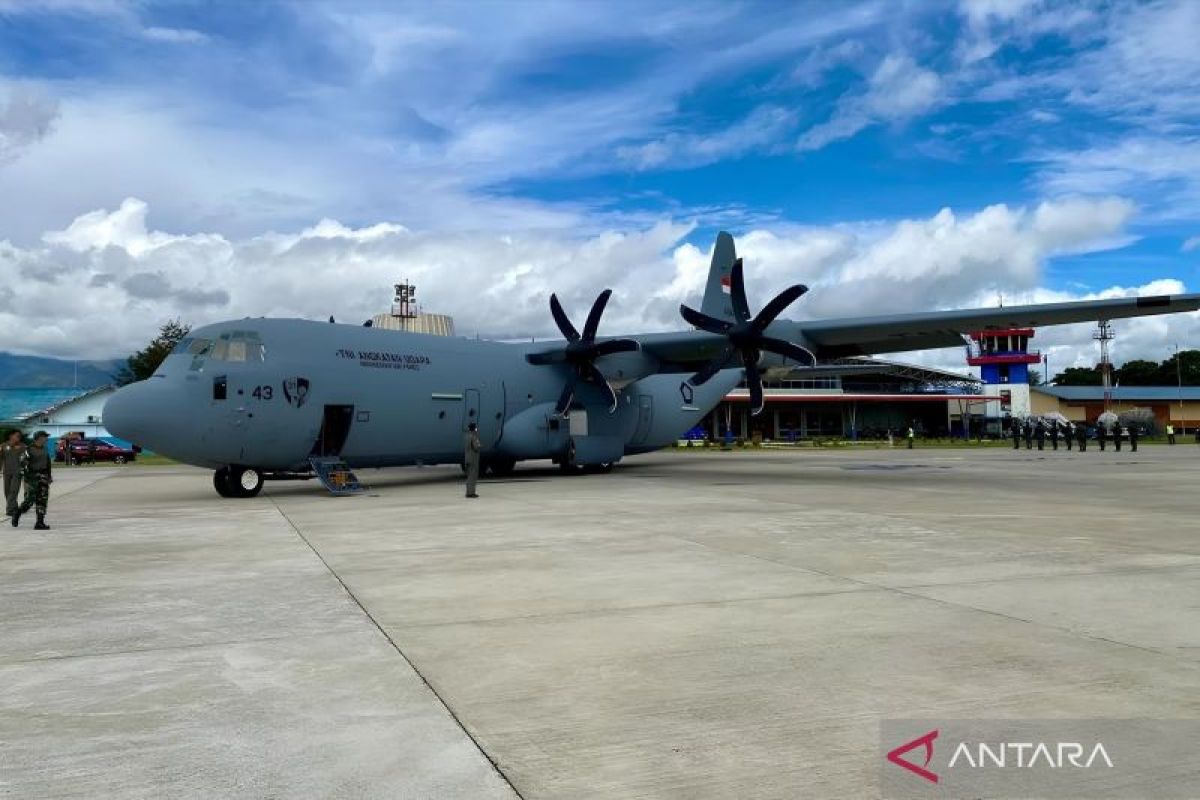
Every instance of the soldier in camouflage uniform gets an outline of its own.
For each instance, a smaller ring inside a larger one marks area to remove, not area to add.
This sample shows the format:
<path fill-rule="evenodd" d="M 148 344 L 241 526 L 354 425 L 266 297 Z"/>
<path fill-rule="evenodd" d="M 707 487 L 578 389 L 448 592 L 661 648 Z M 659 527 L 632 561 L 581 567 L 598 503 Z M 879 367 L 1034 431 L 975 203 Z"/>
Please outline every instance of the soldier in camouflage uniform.
<path fill-rule="evenodd" d="M 49 494 L 49 488 L 52 481 L 52 457 L 47 448 L 48 434 L 44 431 L 39 431 L 34 435 L 32 444 L 27 448 L 22 458 L 25 487 L 24 499 L 11 518 L 12 527 L 17 527 L 21 516 L 33 508 L 37 516 L 35 530 L 50 530 L 49 526 L 45 523 Z"/>
<path fill-rule="evenodd" d="M 464 438 L 464 464 L 466 471 L 466 498 L 478 498 L 476 488 L 480 465 L 480 454 L 481 446 L 476 423 L 472 422 L 468 426 L 468 430 Z"/>
<path fill-rule="evenodd" d="M 22 460 L 25 448 L 21 431 L 12 431 L 5 442 L 0 445 L 0 470 L 3 474 L 3 483 L 6 506 L 6 516 L 11 517 L 18 509 L 22 476 Z"/>

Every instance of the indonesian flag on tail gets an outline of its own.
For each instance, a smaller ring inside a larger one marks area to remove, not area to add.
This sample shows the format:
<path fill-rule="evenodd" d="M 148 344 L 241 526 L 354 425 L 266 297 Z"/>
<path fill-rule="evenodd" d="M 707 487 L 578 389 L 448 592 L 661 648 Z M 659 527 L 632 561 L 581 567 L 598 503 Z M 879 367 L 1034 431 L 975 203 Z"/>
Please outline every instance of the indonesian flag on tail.
<path fill-rule="evenodd" d="M 720 281 L 721 289 L 724 294 L 731 294 L 731 276 L 727 274 L 721 276 Z"/>

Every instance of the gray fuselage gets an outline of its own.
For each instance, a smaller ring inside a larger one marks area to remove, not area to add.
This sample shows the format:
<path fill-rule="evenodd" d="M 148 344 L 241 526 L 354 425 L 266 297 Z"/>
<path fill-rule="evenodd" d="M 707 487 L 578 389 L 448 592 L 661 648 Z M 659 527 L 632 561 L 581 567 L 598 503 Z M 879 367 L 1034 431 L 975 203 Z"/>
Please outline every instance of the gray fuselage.
<path fill-rule="evenodd" d="M 105 407 L 105 425 L 116 435 L 185 463 L 217 469 L 229 465 L 244 465 L 267 471 L 304 470 L 311 455 L 336 455 L 357 467 L 461 462 L 465 425 L 477 422 L 485 458 L 510 461 L 562 457 L 569 447 L 581 463 L 613 462 L 627 454 L 651 451 L 669 444 L 699 422 L 741 378 L 741 369 L 727 369 L 702 387 L 681 387 L 684 374 L 653 374 L 661 367 L 638 352 L 610 358 L 604 373 L 619 390 L 617 407 L 612 410 L 584 386 L 568 418 L 555 416 L 554 407 L 571 365 L 531 365 L 525 353 L 548 346 L 446 337 L 298 320 L 249 319 L 199 328 L 175 349 L 152 378 L 120 389 Z"/>

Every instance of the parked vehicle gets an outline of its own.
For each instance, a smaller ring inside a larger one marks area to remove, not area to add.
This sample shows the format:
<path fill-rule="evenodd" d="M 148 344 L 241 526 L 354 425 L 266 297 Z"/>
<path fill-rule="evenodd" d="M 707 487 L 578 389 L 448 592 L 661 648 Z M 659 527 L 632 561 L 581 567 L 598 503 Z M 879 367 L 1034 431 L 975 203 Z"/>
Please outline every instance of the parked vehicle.
<path fill-rule="evenodd" d="M 71 463 L 76 465 L 93 462 L 111 462 L 117 464 L 122 464 L 136 459 L 136 452 L 131 448 L 123 447 L 102 439 L 72 439 L 69 444 Z M 63 460 L 63 452 L 59 451 L 57 460 Z"/>

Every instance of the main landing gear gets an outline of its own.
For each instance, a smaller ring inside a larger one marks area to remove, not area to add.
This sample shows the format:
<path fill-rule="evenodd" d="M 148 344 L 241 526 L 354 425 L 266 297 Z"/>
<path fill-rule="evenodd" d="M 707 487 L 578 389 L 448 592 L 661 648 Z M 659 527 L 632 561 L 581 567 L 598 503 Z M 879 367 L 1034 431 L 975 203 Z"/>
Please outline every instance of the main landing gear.
<path fill-rule="evenodd" d="M 582 473 L 591 474 L 602 474 L 612 472 L 616 462 L 606 462 L 580 465 L 576 459 L 576 450 L 574 441 L 570 441 L 566 451 L 561 458 L 555 460 L 562 472 L 568 475 L 573 475 Z"/>
<path fill-rule="evenodd" d="M 215 470 L 213 478 L 214 488 L 221 497 L 232 498 L 252 498 L 259 494 L 262 488 L 264 480 L 261 472 L 252 468 L 237 466 L 232 466 Z"/>

